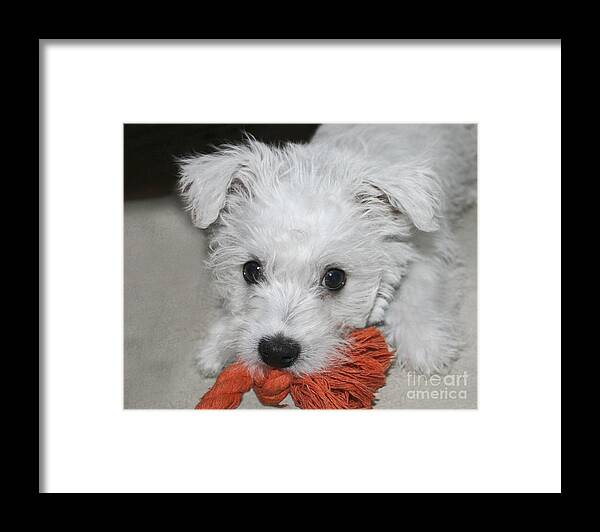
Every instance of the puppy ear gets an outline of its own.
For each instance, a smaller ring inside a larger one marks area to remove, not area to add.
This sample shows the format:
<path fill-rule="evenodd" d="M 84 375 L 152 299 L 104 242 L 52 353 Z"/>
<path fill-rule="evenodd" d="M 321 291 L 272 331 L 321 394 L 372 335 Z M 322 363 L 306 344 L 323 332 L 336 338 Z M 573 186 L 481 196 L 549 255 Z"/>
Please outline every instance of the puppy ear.
<path fill-rule="evenodd" d="M 204 229 L 216 221 L 226 202 L 226 198 L 232 187 L 239 182 L 241 188 L 245 188 L 245 182 L 249 174 L 247 166 L 249 155 L 249 149 L 245 146 L 230 146 L 214 153 L 206 155 L 197 155 L 176 159 L 179 166 L 179 189 L 187 209 L 190 213 L 194 224 L 198 227 Z"/>
<path fill-rule="evenodd" d="M 364 184 L 375 189 L 384 196 L 387 201 L 393 208 L 406 215 L 418 229 L 427 232 L 432 232 L 439 228 L 438 218 L 441 213 L 442 191 L 437 175 L 425 164 L 394 165 L 382 173 L 376 173 L 372 176 L 364 179 Z"/>

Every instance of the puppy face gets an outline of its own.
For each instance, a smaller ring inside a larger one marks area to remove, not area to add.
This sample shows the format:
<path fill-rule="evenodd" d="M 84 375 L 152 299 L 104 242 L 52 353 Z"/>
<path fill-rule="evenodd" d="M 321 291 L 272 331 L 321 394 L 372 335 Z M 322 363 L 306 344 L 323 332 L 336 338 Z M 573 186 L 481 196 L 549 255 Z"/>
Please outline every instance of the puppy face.
<path fill-rule="evenodd" d="M 311 373 L 325 368 L 341 356 L 348 331 L 381 320 L 385 309 L 415 252 L 409 241 L 419 223 L 424 230 L 435 225 L 435 194 L 416 196 L 406 193 L 406 182 L 413 178 L 405 171 L 404 188 L 390 190 L 383 172 L 356 154 L 304 145 L 273 149 L 255 141 L 239 147 L 230 147 L 212 155 L 187 158 L 181 161 L 183 194 L 196 225 L 203 228 L 211 226 L 208 265 L 214 276 L 215 288 L 234 323 L 226 349 L 252 368 L 270 366 L 287 369 L 296 374 Z"/>

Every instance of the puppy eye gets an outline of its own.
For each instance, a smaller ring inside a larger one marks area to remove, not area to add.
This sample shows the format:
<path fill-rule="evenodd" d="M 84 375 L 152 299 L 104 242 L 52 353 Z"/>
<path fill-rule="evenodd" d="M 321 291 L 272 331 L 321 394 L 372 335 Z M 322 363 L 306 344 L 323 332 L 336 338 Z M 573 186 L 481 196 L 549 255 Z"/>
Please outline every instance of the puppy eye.
<path fill-rule="evenodd" d="M 243 266 L 243 274 L 245 281 L 249 284 L 255 284 L 259 282 L 263 279 L 263 269 L 260 263 L 256 261 L 248 261 Z"/>
<path fill-rule="evenodd" d="M 322 286 L 323 286 L 329 290 L 334 291 L 340 290 L 345 284 L 346 280 L 346 275 L 344 271 L 340 269 L 336 268 L 329 268 L 325 273 L 321 282 Z"/>

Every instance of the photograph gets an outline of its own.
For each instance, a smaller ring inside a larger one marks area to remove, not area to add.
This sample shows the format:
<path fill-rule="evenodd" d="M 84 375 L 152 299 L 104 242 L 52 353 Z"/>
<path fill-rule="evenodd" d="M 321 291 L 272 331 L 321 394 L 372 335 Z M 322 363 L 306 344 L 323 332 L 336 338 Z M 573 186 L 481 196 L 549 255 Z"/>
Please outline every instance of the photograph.
<path fill-rule="evenodd" d="M 223 409 L 244 408 L 362 409 L 477 408 L 477 124 L 124 124 L 124 408 L 129 409 Z"/>

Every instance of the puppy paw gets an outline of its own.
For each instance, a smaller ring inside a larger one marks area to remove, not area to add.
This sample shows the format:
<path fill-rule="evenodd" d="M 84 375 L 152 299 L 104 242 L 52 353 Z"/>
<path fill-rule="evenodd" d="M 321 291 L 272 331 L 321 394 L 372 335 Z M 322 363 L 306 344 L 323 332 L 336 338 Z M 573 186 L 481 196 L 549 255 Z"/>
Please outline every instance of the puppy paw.
<path fill-rule="evenodd" d="M 202 360 L 196 360 L 196 366 L 200 374 L 206 377 L 213 377 L 217 376 L 222 369 L 223 365 L 219 363 L 213 363 Z"/>
<path fill-rule="evenodd" d="M 456 339 L 453 335 L 438 330 L 426 332 L 422 329 L 418 335 L 404 334 L 401 340 L 394 344 L 397 348 L 396 357 L 397 363 L 402 369 L 427 375 L 436 374 L 444 374 L 448 372 L 458 357 L 459 351 Z"/>
<path fill-rule="evenodd" d="M 398 353 L 397 355 L 401 361 L 403 368 L 408 371 L 412 371 L 426 375 L 437 374 L 446 374 L 450 369 L 457 358 L 457 352 L 453 349 L 447 346 L 439 346 L 435 347 L 425 346 L 414 347 L 411 353 Z"/>
<path fill-rule="evenodd" d="M 217 352 L 206 348 L 200 350 L 197 354 L 195 360 L 198 371 L 205 377 L 214 377 L 220 372 L 224 365 L 223 357 Z"/>

